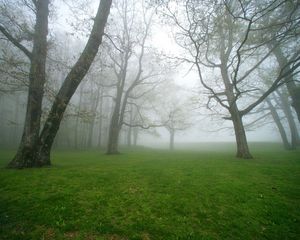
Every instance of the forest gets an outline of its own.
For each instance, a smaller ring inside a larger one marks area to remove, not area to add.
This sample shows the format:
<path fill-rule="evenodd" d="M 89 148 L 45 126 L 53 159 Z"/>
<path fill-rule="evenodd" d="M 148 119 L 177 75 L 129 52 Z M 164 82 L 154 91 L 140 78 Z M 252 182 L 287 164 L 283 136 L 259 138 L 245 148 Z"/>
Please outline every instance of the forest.
<path fill-rule="evenodd" d="M 0 0 L 0 239 L 255 239 L 299 239 L 300 198 L 300 2 L 296 0 L 50 0 Z"/>

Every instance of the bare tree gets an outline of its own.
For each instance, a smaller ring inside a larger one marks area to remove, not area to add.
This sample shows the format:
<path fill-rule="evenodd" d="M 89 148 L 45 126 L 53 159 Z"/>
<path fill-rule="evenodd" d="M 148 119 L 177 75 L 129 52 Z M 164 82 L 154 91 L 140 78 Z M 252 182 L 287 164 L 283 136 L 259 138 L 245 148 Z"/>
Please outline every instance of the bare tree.
<path fill-rule="evenodd" d="M 260 27 L 265 15 L 270 15 L 277 11 L 286 1 L 261 2 L 258 7 L 257 3 L 237 1 L 215 1 L 211 2 L 190 0 L 185 4 L 175 6 L 169 3 L 165 5 L 166 16 L 175 23 L 179 30 L 176 38 L 179 45 L 188 52 L 190 57 L 185 58 L 177 57 L 177 59 L 188 62 L 196 66 L 200 81 L 202 85 L 210 95 L 209 102 L 215 101 L 227 111 L 229 116 L 225 118 L 232 121 L 235 133 L 237 148 L 237 152 L 236 156 L 240 158 L 252 158 L 248 145 L 243 121 L 243 117 L 251 111 L 264 100 L 267 96 L 284 83 L 286 78 L 296 74 L 300 64 L 299 51 L 296 52 L 281 69 L 269 88 L 264 91 L 258 98 L 250 103 L 247 93 L 260 91 L 260 83 L 252 79 L 257 68 L 271 59 L 271 55 L 275 45 L 271 50 L 267 48 L 267 43 L 274 39 L 265 39 L 263 43 L 253 42 L 253 38 L 266 30 Z M 275 34 L 277 40 L 280 42 L 287 36 L 291 29 L 287 28 Z M 207 71 L 213 74 L 214 79 L 207 79 Z M 176 11 L 182 12 L 177 15 Z"/>
<path fill-rule="evenodd" d="M 116 94 L 114 98 L 114 105 L 109 130 L 109 134 L 107 150 L 107 154 L 114 154 L 118 153 L 119 134 L 123 124 L 126 112 L 128 108 L 128 101 L 132 96 L 133 90 L 139 86 L 145 84 L 152 84 L 148 82 L 156 75 L 151 69 L 151 65 L 148 64 L 147 69 L 144 67 L 145 63 L 145 59 L 146 41 L 149 37 L 153 11 L 149 12 L 141 5 L 142 12 L 137 9 L 139 4 L 133 4 L 133 1 L 124 0 L 117 3 L 116 6 L 118 10 L 118 14 L 121 20 L 121 29 L 117 29 L 118 34 L 111 37 L 114 41 L 113 47 L 114 51 L 110 50 L 109 53 L 112 63 L 112 67 L 116 77 Z M 141 15 L 142 21 L 141 21 L 136 17 Z"/>

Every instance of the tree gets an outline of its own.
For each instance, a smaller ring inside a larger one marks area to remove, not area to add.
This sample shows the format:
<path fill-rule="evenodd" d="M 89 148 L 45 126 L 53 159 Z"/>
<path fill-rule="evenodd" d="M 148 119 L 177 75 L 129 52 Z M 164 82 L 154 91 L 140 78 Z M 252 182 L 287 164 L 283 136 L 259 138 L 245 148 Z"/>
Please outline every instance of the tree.
<path fill-rule="evenodd" d="M 187 121 L 187 116 L 184 112 L 182 106 L 181 107 L 173 105 L 171 109 L 168 112 L 168 121 L 165 121 L 164 127 L 165 125 L 165 127 L 168 131 L 170 135 L 170 142 L 169 146 L 170 150 L 174 150 L 174 146 L 175 136 L 176 132 L 185 130 L 190 127 L 191 124 Z"/>
<path fill-rule="evenodd" d="M 124 0 L 117 3 L 116 6 L 122 24 L 116 24 L 115 27 L 118 28 L 113 31 L 117 33 L 113 38 L 115 40 L 111 49 L 109 49 L 109 56 L 112 62 L 112 67 L 116 77 L 116 92 L 114 98 L 114 105 L 110 123 L 108 143 L 107 150 L 107 154 L 118 154 L 118 149 L 119 135 L 124 121 L 126 110 L 128 107 L 128 99 L 130 99 L 134 89 L 143 84 L 147 84 L 147 80 L 151 79 L 155 75 L 151 69 L 151 64 L 147 64 L 150 71 L 143 67 L 145 60 L 146 41 L 148 38 L 150 33 L 150 29 L 153 12 L 147 12 L 141 5 L 142 12 L 137 11 L 137 4 L 132 1 Z M 141 17 L 142 21 L 141 22 L 137 16 Z"/>
<path fill-rule="evenodd" d="M 30 62 L 29 80 L 28 93 L 27 108 L 25 120 L 25 124 L 21 142 L 17 153 L 14 159 L 9 164 L 10 167 L 30 167 L 36 165 L 33 161 L 33 156 L 35 153 L 39 138 L 42 109 L 42 103 L 44 86 L 46 79 L 46 72 L 45 74 L 46 67 L 47 45 L 48 24 L 49 6 L 49 0 L 41 1 L 33 1 L 36 12 L 36 21 L 33 36 L 33 44 L 32 51 L 28 50 L 25 46 L 21 44 L 20 40 L 16 38 L 6 30 L 4 26 L 0 25 L 0 30 L 3 35 L 29 58 Z"/>
<path fill-rule="evenodd" d="M 92 30 L 86 45 L 81 55 L 65 79 L 53 103 L 50 111 L 41 132 L 40 131 L 41 126 L 40 121 L 44 87 L 45 81 L 45 70 L 47 51 L 48 17 L 49 11 L 49 0 L 39 0 L 33 2 L 36 14 L 36 20 L 33 37 L 33 47 L 31 52 L 17 40 L 4 26 L 0 25 L 0 30 L 5 37 L 25 54 L 29 58 L 31 62 L 29 78 L 29 84 L 27 110 L 23 136 L 16 155 L 8 166 L 13 168 L 36 167 L 50 165 L 50 153 L 53 142 L 59 128 L 63 115 L 72 96 L 89 69 L 98 51 L 102 38 L 112 2 L 111 0 L 101 0 L 99 6 L 94 22 Z"/>
<path fill-rule="evenodd" d="M 262 34 L 268 26 L 261 27 L 265 15 L 271 15 L 276 16 L 276 11 L 285 4 L 285 1 L 260 2 L 259 6 L 256 2 L 228 1 L 221 2 L 217 1 L 210 2 L 190 0 L 185 4 L 175 6 L 169 3 L 164 5 L 167 13 L 165 15 L 175 23 L 178 29 L 178 33 L 176 39 L 178 43 L 190 56 L 185 58 L 179 57 L 176 58 L 194 65 L 198 73 L 201 84 L 207 91 L 210 94 L 209 101 L 215 101 L 230 114 L 225 118 L 232 121 L 236 139 L 237 149 L 236 157 L 241 158 L 252 158 L 248 145 L 243 121 L 243 117 L 251 111 L 262 102 L 271 93 L 277 88 L 285 83 L 285 79 L 295 74 L 300 65 L 298 50 L 281 69 L 269 88 L 264 91 L 259 97 L 250 103 L 247 93 L 252 92 L 259 92 L 259 82 L 253 82 L 254 76 L 258 67 L 271 60 L 271 55 L 274 48 L 268 51 L 267 44 L 274 38 L 264 39 L 264 43 L 252 41 L 257 35 Z M 285 30 L 280 29 L 275 33 L 276 39 L 279 43 L 295 28 L 286 27 Z M 208 73 L 212 74 L 213 78 L 207 79 Z M 282 19 L 281 26 L 288 20 Z"/>
<path fill-rule="evenodd" d="M 175 137 L 178 132 L 186 130 L 192 126 L 191 120 L 192 114 L 191 107 L 192 105 L 190 99 L 183 93 L 185 93 L 181 87 L 177 85 L 170 78 L 170 81 L 166 81 L 160 88 L 156 97 L 156 101 L 158 102 L 157 106 L 154 106 L 156 114 L 157 114 L 160 121 L 161 126 L 167 130 L 169 134 L 169 149 L 174 150 Z"/>
<path fill-rule="evenodd" d="M 300 121 L 300 88 L 297 84 L 295 80 L 293 75 L 288 75 L 286 80 L 285 80 L 288 91 L 292 99 L 292 104 L 291 104 L 297 114 L 299 123 Z M 281 69 L 286 68 L 287 68 L 287 71 L 290 71 L 290 67 L 288 63 L 289 61 L 288 57 L 285 56 L 279 44 L 274 41 L 273 45 L 269 44 L 270 47 L 271 49 L 274 44 L 276 47 L 273 52 L 279 65 Z M 293 56 L 293 54 L 290 54 L 290 56 Z"/>
<path fill-rule="evenodd" d="M 287 95 L 286 93 L 282 92 L 282 89 L 277 89 L 272 95 L 267 98 L 266 99 L 267 104 L 276 125 L 279 131 L 285 149 L 288 150 L 292 150 L 296 149 L 299 144 L 299 137 L 298 130 L 296 126 L 290 105 L 288 102 Z M 290 141 L 288 140 L 288 136 L 287 132 L 289 129 L 290 137 Z M 287 127 L 282 123 L 285 119 L 287 123 Z"/>

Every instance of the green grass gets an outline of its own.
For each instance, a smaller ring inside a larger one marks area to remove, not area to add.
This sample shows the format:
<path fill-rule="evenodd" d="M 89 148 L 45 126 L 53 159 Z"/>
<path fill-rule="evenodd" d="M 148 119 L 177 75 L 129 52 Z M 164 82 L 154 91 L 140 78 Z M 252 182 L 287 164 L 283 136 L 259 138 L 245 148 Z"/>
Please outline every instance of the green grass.
<path fill-rule="evenodd" d="M 51 168 L 16 170 L 3 168 L 13 155 L 13 151 L 0 151 L 0 158 L 0 239 L 111 239 L 115 240 L 124 239 L 183 239 L 271 239 L 300 239 L 300 151 L 286 152 L 275 144 L 265 145 L 255 143 L 252 147 L 255 160 L 236 160 L 232 151 L 213 152 L 213 148 L 206 151 L 177 151 L 171 152 L 163 150 L 139 149 L 132 151 L 125 149 L 123 155 L 109 156 L 97 151 L 81 151 L 75 152 L 55 151 L 53 155 L 53 164 Z M 215 144 L 215 149 L 221 147 Z"/>

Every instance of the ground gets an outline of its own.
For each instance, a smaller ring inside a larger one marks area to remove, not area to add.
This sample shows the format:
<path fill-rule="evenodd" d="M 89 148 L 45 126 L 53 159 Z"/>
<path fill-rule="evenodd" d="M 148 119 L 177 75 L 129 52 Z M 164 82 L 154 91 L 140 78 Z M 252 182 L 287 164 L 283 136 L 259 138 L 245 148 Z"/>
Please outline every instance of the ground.
<path fill-rule="evenodd" d="M 284 151 L 278 144 L 255 144 L 251 146 L 255 159 L 243 160 L 234 158 L 234 151 L 226 146 L 215 144 L 212 148 L 202 147 L 202 151 L 190 150 L 169 151 L 138 148 L 134 150 L 124 149 L 122 154 L 115 156 L 108 156 L 99 151 L 80 151 L 74 152 L 57 150 L 52 154 L 53 166 L 49 168 L 17 170 L 5 169 L 5 165 L 13 155 L 13 151 L 0 151 L 0 239 L 110 239 L 114 240 L 127 239 L 165 239 L 273 239 L 300 239 L 300 151 Z M 218 153 L 215 149 L 221 149 Z"/>

